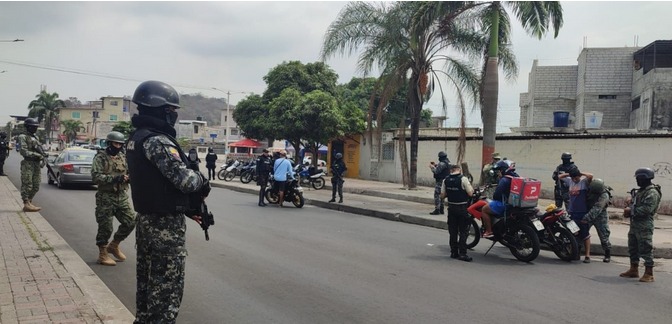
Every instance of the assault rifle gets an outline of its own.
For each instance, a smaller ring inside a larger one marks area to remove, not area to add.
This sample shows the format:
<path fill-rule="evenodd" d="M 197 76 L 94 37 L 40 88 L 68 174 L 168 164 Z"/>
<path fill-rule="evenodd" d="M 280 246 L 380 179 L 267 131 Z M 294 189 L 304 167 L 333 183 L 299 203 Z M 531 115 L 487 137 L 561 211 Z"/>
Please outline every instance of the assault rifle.
<path fill-rule="evenodd" d="M 48 156 L 49 155 L 45 153 L 41 145 L 37 145 L 36 147 L 38 152 L 39 153 L 43 156 L 44 160 L 43 160 L 45 165 L 47 169 L 48 174 L 55 180 L 53 181 L 57 181 L 57 177 L 55 173 L 49 164 L 46 160 Z"/>
<path fill-rule="evenodd" d="M 625 208 L 624 209 L 624 215 L 623 213 L 624 218 L 634 217 L 634 214 L 636 203 L 637 188 L 634 188 L 629 191 L 629 193 L 631 196 L 631 201 L 629 205 Z"/>
<path fill-rule="evenodd" d="M 200 216 L 201 220 L 198 222 L 202 229 L 204 230 L 206 241 L 209 241 L 209 235 L 208 230 L 210 226 L 214 225 L 214 215 L 209 211 L 206 203 L 205 202 L 205 197 L 202 196 L 200 191 L 198 192 L 194 192 L 189 195 L 189 209 L 186 214 L 188 217 L 193 218 L 193 216 Z M 198 166 L 197 164 L 187 163 L 187 167 L 199 173 Z"/>

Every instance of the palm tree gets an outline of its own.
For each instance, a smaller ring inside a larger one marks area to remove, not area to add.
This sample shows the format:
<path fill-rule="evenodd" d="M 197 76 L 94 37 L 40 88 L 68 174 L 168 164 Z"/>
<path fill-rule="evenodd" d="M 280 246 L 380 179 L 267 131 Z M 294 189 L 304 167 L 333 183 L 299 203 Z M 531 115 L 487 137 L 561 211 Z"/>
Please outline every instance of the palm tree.
<path fill-rule="evenodd" d="M 501 58 L 505 71 L 511 72 L 511 62 L 515 62 L 515 58 L 508 47 L 510 43 L 510 18 L 504 7 L 508 7 L 514 14 L 528 34 L 541 39 L 552 26 L 556 38 L 563 23 L 562 7 L 558 1 L 515 1 L 505 2 L 494 1 L 490 2 L 482 2 L 473 7 L 479 17 L 482 28 L 489 36 L 484 58 L 484 66 L 482 71 L 481 112 L 483 127 L 482 165 L 488 164 L 495 149 L 495 143 L 499 81 L 498 70 Z"/>
<path fill-rule="evenodd" d="M 43 118 L 45 121 L 45 132 L 46 134 L 45 143 L 50 142 L 51 136 L 51 130 L 52 122 L 56 120 L 58 116 L 59 109 L 65 107 L 64 101 L 59 99 L 58 93 L 49 93 L 43 89 L 36 97 L 36 99 L 30 102 L 28 106 L 29 112 L 29 117 L 34 117 L 38 118 L 38 122 L 42 122 Z"/>
<path fill-rule="evenodd" d="M 80 120 L 63 120 L 65 121 L 61 121 L 61 125 L 63 125 L 63 136 L 64 134 L 68 143 L 72 143 L 76 138 L 79 131 L 84 131 L 85 129 L 84 125 L 83 124 Z"/>
<path fill-rule="evenodd" d="M 326 33 L 321 55 L 323 60 L 337 53 L 344 54 L 351 54 L 362 47 L 364 51 L 359 55 L 358 68 L 365 75 L 371 72 L 375 65 L 381 72 L 377 91 L 382 88 L 376 115 L 377 127 L 381 126 L 381 115 L 389 100 L 408 81 L 407 105 L 411 129 L 410 142 L 410 168 L 405 165 L 405 133 L 401 137 L 400 150 L 403 172 L 409 172 L 408 177 L 403 173 L 404 185 L 414 189 L 417 184 L 417 160 L 420 117 L 423 104 L 429 100 L 438 84 L 441 93 L 444 113 L 447 109 L 444 91 L 438 80 L 443 77 L 455 88 L 459 105 L 463 114 L 465 102 L 462 90 L 467 90 L 469 95 L 475 99 L 478 95 L 478 77 L 469 65 L 444 53 L 449 49 L 471 52 L 481 50 L 477 45 L 482 43 L 482 38 L 476 31 L 468 29 L 457 19 L 447 23 L 452 29 L 452 38 L 442 37 L 439 33 L 441 18 L 436 10 L 422 10 L 425 2 L 401 2 L 372 4 L 363 2 L 350 2 L 339 14 Z M 444 6 L 461 13 L 468 8 L 464 2 L 446 2 Z M 462 158 L 464 151 L 464 144 L 458 147 L 458 163 Z M 405 132 L 406 128 L 402 118 L 401 130 Z M 444 64 L 443 70 L 435 67 L 440 63 Z"/>

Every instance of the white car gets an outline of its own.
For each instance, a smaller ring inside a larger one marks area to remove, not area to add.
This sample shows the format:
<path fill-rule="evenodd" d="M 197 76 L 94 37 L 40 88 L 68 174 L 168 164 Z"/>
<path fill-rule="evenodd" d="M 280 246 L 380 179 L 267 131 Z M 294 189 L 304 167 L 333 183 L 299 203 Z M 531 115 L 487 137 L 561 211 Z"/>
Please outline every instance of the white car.
<path fill-rule="evenodd" d="M 305 156 L 303 160 L 303 164 L 304 164 L 308 163 L 312 165 L 312 157 L 310 156 Z M 325 165 L 326 167 L 326 161 L 319 159 L 318 160 L 318 166 L 324 167 Z"/>

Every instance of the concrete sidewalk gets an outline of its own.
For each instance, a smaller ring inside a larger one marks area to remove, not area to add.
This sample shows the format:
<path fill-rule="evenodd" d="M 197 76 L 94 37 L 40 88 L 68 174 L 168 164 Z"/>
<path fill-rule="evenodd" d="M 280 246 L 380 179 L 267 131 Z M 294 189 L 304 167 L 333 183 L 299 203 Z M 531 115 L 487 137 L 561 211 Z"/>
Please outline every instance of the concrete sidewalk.
<path fill-rule="evenodd" d="M 331 184 L 328 177 L 326 188 L 320 190 L 304 187 L 304 195 L 307 204 L 325 208 L 374 217 L 443 229 L 447 229 L 446 215 L 428 215 L 434 209 L 433 202 L 433 195 L 434 189 L 429 187 L 419 187 L 413 190 L 404 189 L 400 184 L 346 178 L 344 186 L 344 204 L 326 202 L 331 198 Z M 622 209 L 609 207 L 608 211 L 610 216 L 610 241 L 612 245 L 612 256 L 628 256 L 627 239 L 629 224 L 627 220 L 622 219 Z M 653 237 L 654 253 L 655 258 L 672 259 L 672 216 L 659 215 L 655 222 L 655 228 Z M 211 182 L 213 187 L 220 187 L 242 192 L 257 194 L 259 187 L 253 182 L 246 184 L 241 183 L 238 177 L 229 182 L 217 180 Z M 602 254 L 603 252 L 595 229 L 591 228 L 591 254 Z M 539 206 L 545 206 L 554 202 L 546 199 L 540 199 Z M 250 197 L 250 201 L 256 201 L 256 197 Z M 273 208 L 272 204 L 265 208 Z"/>
<path fill-rule="evenodd" d="M 39 213 L 23 213 L 20 193 L 6 176 L 0 176 L 0 235 L 0 256 L 2 257 L 0 269 L 0 324 L 26 323 L 133 323 L 134 317 L 112 292 Z"/>

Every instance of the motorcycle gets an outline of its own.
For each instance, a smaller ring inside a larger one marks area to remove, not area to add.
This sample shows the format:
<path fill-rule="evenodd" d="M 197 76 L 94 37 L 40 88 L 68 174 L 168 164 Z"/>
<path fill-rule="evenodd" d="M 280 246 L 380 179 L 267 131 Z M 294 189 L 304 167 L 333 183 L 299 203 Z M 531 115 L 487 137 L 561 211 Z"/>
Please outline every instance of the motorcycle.
<path fill-rule="evenodd" d="M 536 231 L 544 229 L 544 225 L 537 218 L 537 207 L 508 207 L 503 217 L 496 217 L 492 218 L 492 228 L 494 236 L 486 239 L 494 241 L 485 254 L 487 254 L 495 243 L 499 243 L 509 248 L 513 256 L 517 259 L 524 262 L 531 262 L 539 255 L 540 249 L 540 243 Z M 477 188 L 471 199 L 476 201 L 468 210 L 472 220 L 469 230 L 469 236 L 467 242 L 467 247 L 472 248 L 480 242 L 481 236 L 485 231 L 483 227 L 479 227 L 478 223 L 473 220 L 477 218 L 480 222 L 481 217 L 480 208 L 486 204 L 480 201 L 485 201 L 485 197 L 480 197 L 484 189 Z"/>
<path fill-rule="evenodd" d="M 284 200 L 287 201 L 291 201 L 294 206 L 298 208 L 302 208 L 305 202 L 303 195 L 303 188 L 299 184 L 298 180 L 295 179 L 288 182 L 285 187 Z M 273 175 L 270 175 L 269 180 L 270 184 L 269 188 L 265 192 L 265 197 L 268 202 L 272 204 L 277 204 L 279 200 L 279 195 L 275 188 L 274 182 Z"/>
<path fill-rule="evenodd" d="M 251 161 L 250 163 L 243 167 L 242 171 L 240 175 L 240 180 L 241 182 L 246 184 L 252 181 L 252 180 L 256 181 L 257 177 L 256 172 L 256 161 Z"/>
<path fill-rule="evenodd" d="M 321 169 L 316 169 L 312 166 L 307 168 L 299 166 L 294 170 L 299 176 L 301 185 L 310 186 L 317 190 L 323 189 L 326 183 L 324 177 L 327 174 Z"/>
<path fill-rule="evenodd" d="M 217 175 L 218 179 L 227 181 L 231 181 L 237 174 L 238 176 L 239 168 L 242 167 L 241 163 L 239 160 L 235 160 L 230 164 L 227 163 L 226 168 L 224 165 L 220 170 Z"/>
<path fill-rule="evenodd" d="M 573 261 L 578 255 L 578 243 L 575 236 L 579 231 L 578 225 L 574 222 L 563 208 L 557 208 L 553 203 L 546 208 L 546 212 L 539 212 L 536 217 L 544 224 L 544 229 L 536 231 L 541 244 L 545 245 L 549 248 L 563 261 Z"/>

